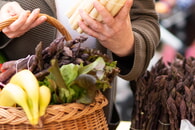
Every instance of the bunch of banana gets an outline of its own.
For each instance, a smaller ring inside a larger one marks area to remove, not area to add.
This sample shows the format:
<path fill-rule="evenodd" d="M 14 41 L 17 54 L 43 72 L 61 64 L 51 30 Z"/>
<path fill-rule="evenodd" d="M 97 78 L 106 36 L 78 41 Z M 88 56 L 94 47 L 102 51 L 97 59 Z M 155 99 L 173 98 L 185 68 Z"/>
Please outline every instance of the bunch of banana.
<path fill-rule="evenodd" d="M 26 114 L 29 121 L 32 125 L 34 125 L 38 124 L 39 120 L 39 116 L 40 117 L 44 115 L 47 107 L 50 102 L 51 96 L 50 90 L 48 87 L 44 86 L 39 86 L 38 81 L 35 76 L 32 72 L 26 69 L 19 72 L 12 76 L 9 82 L 9 83 L 6 84 L 0 93 L 0 106 L 12 106 L 15 104 L 17 104 L 22 107 Z"/>
<path fill-rule="evenodd" d="M 79 11 L 80 9 L 84 9 L 86 13 L 88 13 L 90 17 L 97 20 L 98 21 L 102 21 L 102 17 L 101 16 L 98 12 L 94 7 L 93 4 L 94 0 L 78 0 L 74 5 L 74 6 L 70 8 L 70 10 L 66 12 L 66 16 L 69 18 L 69 22 L 71 26 L 71 28 L 75 30 L 80 33 L 82 33 L 82 29 L 78 26 L 78 22 L 82 19 L 81 18 L 79 14 Z M 127 1 L 125 0 L 97 0 L 112 14 L 110 15 L 115 16 L 119 11 L 125 3 Z"/>

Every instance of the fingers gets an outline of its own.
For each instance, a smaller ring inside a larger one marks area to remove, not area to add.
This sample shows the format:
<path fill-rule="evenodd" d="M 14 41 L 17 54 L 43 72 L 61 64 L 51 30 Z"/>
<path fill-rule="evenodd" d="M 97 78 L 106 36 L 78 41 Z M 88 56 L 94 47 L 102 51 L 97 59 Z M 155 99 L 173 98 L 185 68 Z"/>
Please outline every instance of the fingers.
<path fill-rule="evenodd" d="M 14 22 L 8 27 L 4 29 L 3 30 L 4 33 L 11 31 L 14 31 L 12 32 L 16 31 L 24 25 L 28 16 L 28 15 L 30 12 L 31 11 L 26 11 L 22 13 L 21 14 L 15 22 Z"/>
<path fill-rule="evenodd" d="M 114 22 L 114 18 L 113 17 L 106 9 L 100 2 L 96 1 L 94 1 L 94 6 L 95 8 L 102 17 L 102 22 L 108 25 L 108 26 L 112 26 L 112 25 Z"/>
<path fill-rule="evenodd" d="M 84 10 L 80 10 L 80 14 L 83 20 L 78 23 L 82 30 L 87 34 L 97 38 L 98 39 L 103 39 L 105 34 L 107 34 L 105 30 L 105 28 L 104 23 L 99 22 L 90 17 Z"/>
<path fill-rule="evenodd" d="M 96 37 L 96 39 L 98 35 L 97 32 L 94 31 L 82 21 L 79 21 L 78 25 L 79 23 L 79 25 L 85 33 L 93 37 Z"/>
<path fill-rule="evenodd" d="M 82 18 L 84 23 L 88 26 L 89 26 L 94 30 L 101 30 L 102 28 L 101 24 L 99 24 L 101 23 L 93 19 L 83 10 L 79 10 L 79 12 Z"/>
<path fill-rule="evenodd" d="M 99 30 L 97 29 L 98 27 L 98 23 L 94 20 L 88 15 L 87 14 L 84 10 L 79 10 L 79 12 L 83 20 L 79 21 L 78 23 L 79 25 L 85 33 L 94 37 L 97 37 L 97 33 L 94 31 L 92 30 Z"/>
<path fill-rule="evenodd" d="M 29 29 L 30 29 L 44 22 L 44 20 L 45 22 L 47 18 L 45 16 L 41 16 L 39 19 L 38 16 L 40 13 L 40 9 L 38 8 L 32 11 L 32 12 L 27 19 L 25 23 L 22 27 L 21 30 L 24 29 L 22 30 Z"/>
<path fill-rule="evenodd" d="M 110 25 L 112 25 L 112 21 L 114 21 L 113 17 L 112 16 L 105 8 L 102 4 L 99 3 L 101 2 L 95 1 L 94 4 L 94 6 L 102 17 L 103 17 L 103 21 L 101 22 L 97 21 L 89 16 L 89 14 L 88 14 L 83 10 L 79 10 L 80 15 L 82 19 L 82 22 L 79 22 L 79 26 L 83 29 L 84 32 L 88 32 L 88 34 L 91 35 L 93 34 L 93 37 L 98 32 L 105 33 L 103 32 L 104 28 L 104 24 L 112 26 Z M 93 33 L 89 33 L 90 32 L 95 32 Z"/>
<path fill-rule="evenodd" d="M 2 28 L 2 32 L 8 36 L 10 38 L 12 38 L 20 36 L 23 32 L 21 32 L 20 28 L 23 26 L 28 16 L 28 11 L 26 11 L 22 13 L 15 22 L 14 22 L 9 26 L 3 29 Z"/>
<path fill-rule="evenodd" d="M 112 15 L 108 12 L 104 6 L 99 3 L 101 2 L 95 1 L 94 4 L 94 6 L 98 12 L 102 17 L 102 20 L 104 20 L 100 22 L 95 20 L 88 15 L 84 10 L 79 10 L 80 15 L 82 19 L 83 20 L 79 22 L 79 25 L 83 31 L 89 35 L 90 35 L 98 39 L 98 40 L 102 40 L 102 41 L 106 39 L 114 32 L 113 29 L 114 24 L 116 24 L 115 21 L 115 20 Z"/>
<path fill-rule="evenodd" d="M 30 28 L 33 28 L 41 24 L 47 20 L 47 17 L 46 16 L 42 16 L 38 18 L 37 18 L 35 22 L 32 24 Z"/>
<path fill-rule="evenodd" d="M 9 18 L 20 14 L 25 11 L 17 2 L 9 2 L 3 6 L 0 11 L 0 21 L 3 21 L 9 19 Z"/>
<path fill-rule="evenodd" d="M 90 35 L 97 38 L 97 39 L 101 41 L 105 41 L 107 39 L 112 39 L 112 36 L 116 35 L 117 33 L 121 32 L 121 28 L 126 29 L 130 24 L 130 17 L 129 13 L 133 2 L 132 0 L 127 0 L 126 2 L 117 15 L 114 18 L 112 15 L 100 2 L 96 1 L 94 1 L 94 6 L 95 8 L 102 17 L 102 21 L 100 22 L 95 20 L 88 15 L 84 10 L 80 10 L 80 12 L 79 12 L 82 19 L 83 20 L 79 22 L 79 25 L 83 31 L 89 35 Z"/>
<path fill-rule="evenodd" d="M 121 9 L 118 14 L 115 18 L 111 15 L 112 14 L 108 12 L 110 11 L 106 10 L 106 9 L 100 2 L 96 1 L 94 1 L 94 6 L 99 13 L 102 17 L 102 22 L 106 24 L 111 27 L 112 27 L 115 22 L 114 18 L 115 19 L 116 18 L 122 20 L 126 18 L 127 18 L 127 17 L 129 14 L 131 7 L 133 3 L 133 0 L 127 0 L 124 5 Z"/>
<path fill-rule="evenodd" d="M 20 12 L 24 12 L 25 11 L 20 5 L 20 4 L 14 1 L 12 2 L 10 2 L 9 9 L 10 7 L 9 12 L 9 14 L 10 12 L 12 16 L 18 15 L 22 13 Z"/>
<path fill-rule="evenodd" d="M 127 14 L 128 16 L 131 9 L 132 3 L 133 5 L 133 0 L 127 0 L 126 2 L 116 17 L 118 18 L 116 19 L 125 19 L 127 16 Z"/>
<path fill-rule="evenodd" d="M 29 16 L 25 22 L 25 26 L 24 24 L 23 28 L 29 27 L 28 26 L 34 22 L 37 18 L 39 13 L 40 13 L 40 9 L 39 8 L 34 10 L 33 10 L 31 14 Z"/>
<path fill-rule="evenodd" d="M 47 18 L 44 16 L 42 16 L 38 18 L 39 12 L 40 14 L 40 9 L 35 9 L 35 11 L 34 9 L 30 15 L 30 11 L 25 11 L 21 13 L 16 21 L 11 24 L 11 25 L 7 27 L 2 30 L 9 38 L 13 38 L 18 37 L 22 35 L 26 32 L 38 25 L 44 22 Z"/>
<path fill-rule="evenodd" d="M 10 18 L 10 17 L 17 16 L 19 18 L 10 25 L 9 26 L 2 29 L 2 32 L 8 36 L 9 38 L 13 38 L 18 37 L 22 35 L 26 32 L 30 30 L 32 28 L 42 23 L 48 19 L 44 16 L 38 17 L 39 13 L 40 13 L 40 9 L 34 9 L 30 15 L 30 11 L 25 10 L 16 2 L 9 2 L 3 6 L 0 11 L 0 21 L 3 21 Z"/>

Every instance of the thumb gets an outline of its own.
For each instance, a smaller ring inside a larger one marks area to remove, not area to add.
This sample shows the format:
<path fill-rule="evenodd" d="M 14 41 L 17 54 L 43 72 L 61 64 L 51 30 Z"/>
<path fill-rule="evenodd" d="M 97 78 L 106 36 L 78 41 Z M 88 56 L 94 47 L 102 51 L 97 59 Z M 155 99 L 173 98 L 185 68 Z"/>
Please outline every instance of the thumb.
<path fill-rule="evenodd" d="M 10 2 L 6 4 L 1 8 L 0 13 L 0 17 L 1 15 L 0 20 L 1 21 L 2 21 L 14 16 L 22 14 L 20 13 L 24 11 L 24 9 L 16 2 Z"/>
<path fill-rule="evenodd" d="M 131 9 L 133 2 L 133 0 L 127 0 L 124 5 L 121 9 L 117 16 L 116 17 L 120 19 L 123 19 L 127 17 L 127 14 L 128 16 Z"/>
<path fill-rule="evenodd" d="M 8 10 L 9 8 L 9 11 L 10 15 L 15 16 L 15 15 L 19 15 L 23 12 L 26 11 L 18 4 L 20 3 L 15 2 L 11 2 L 11 5 L 10 3 Z"/>

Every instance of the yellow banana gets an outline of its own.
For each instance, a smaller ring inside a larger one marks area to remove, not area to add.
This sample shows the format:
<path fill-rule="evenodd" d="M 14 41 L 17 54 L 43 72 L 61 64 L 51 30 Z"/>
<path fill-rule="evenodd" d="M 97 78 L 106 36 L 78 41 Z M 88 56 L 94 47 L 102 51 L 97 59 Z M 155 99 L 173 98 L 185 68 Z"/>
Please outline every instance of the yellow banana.
<path fill-rule="evenodd" d="M 49 88 L 43 85 L 43 86 L 40 87 L 39 90 L 40 88 L 39 94 L 40 92 L 39 99 L 39 115 L 40 117 L 44 115 L 47 107 L 49 105 L 51 97 L 51 93 Z"/>
<path fill-rule="evenodd" d="M 33 123 L 33 118 L 28 105 L 27 100 L 27 96 L 25 92 L 22 88 L 17 85 L 11 83 L 7 83 L 9 84 L 6 84 L 1 92 L 2 95 L 1 95 L 3 98 L 3 95 L 7 97 L 7 99 L 5 99 L 4 100 L 8 102 L 11 101 L 13 104 L 13 102 L 21 106 L 26 114 L 28 119 L 29 119 L 29 122 L 32 123 Z M 6 100 L 8 99 L 10 100 Z"/>
<path fill-rule="evenodd" d="M 6 89 L 2 89 L 2 91 L 0 93 L 0 106 L 6 106 L 11 107 L 15 105 L 13 104 L 17 104 L 16 103 L 12 98 Z"/>
<path fill-rule="evenodd" d="M 24 89 L 24 90 L 27 94 L 28 100 L 27 100 L 29 108 L 30 108 L 33 117 L 33 121 L 32 124 L 38 124 L 39 118 L 39 110 L 38 112 L 39 106 L 38 107 L 39 101 L 39 86 L 38 81 L 35 76 L 30 70 L 24 69 L 12 76 L 9 82 L 17 85 Z"/>

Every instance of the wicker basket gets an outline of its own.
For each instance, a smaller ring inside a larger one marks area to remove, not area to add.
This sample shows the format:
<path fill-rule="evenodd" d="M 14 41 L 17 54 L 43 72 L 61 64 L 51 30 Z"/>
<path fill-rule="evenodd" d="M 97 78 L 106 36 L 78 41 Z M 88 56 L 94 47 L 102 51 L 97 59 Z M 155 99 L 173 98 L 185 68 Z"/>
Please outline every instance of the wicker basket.
<path fill-rule="evenodd" d="M 76 103 L 69 103 L 57 105 L 49 105 L 47 109 L 46 114 L 42 117 L 41 118 L 39 122 L 39 125 L 35 126 L 32 126 L 29 122 L 25 114 L 25 113 L 21 107 L 4 107 L 0 106 L 0 129 L 3 130 L 108 130 L 108 127 L 106 119 L 104 114 L 103 107 L 107 105 L 108 103 L 107 99 L 104 96 L 99 90 L 96 95 L 95 100 L 92 104 L 87 105 Z M 49 23 L 55 27 L 64 35 L 66 40 L 72 40 L 71 36 L 60 22 L 54 18 L 45 14 L 40 14 L 39 17 L 43 15 L 44 15 L 48 18 L 47 21 Z M 17 19 L 17 17 L 13 17 L 1 23 L 0 24 L 0 31 L 5 27 L 9 25 Z"/>

